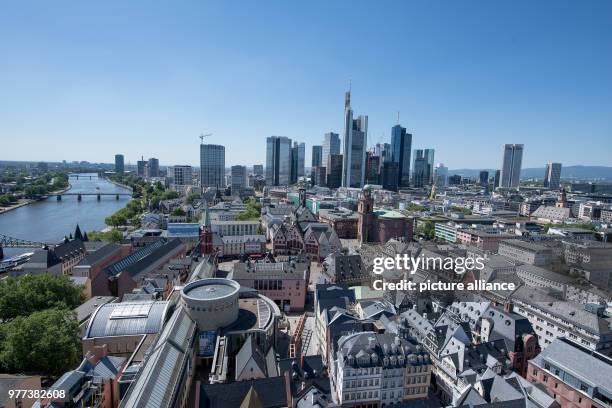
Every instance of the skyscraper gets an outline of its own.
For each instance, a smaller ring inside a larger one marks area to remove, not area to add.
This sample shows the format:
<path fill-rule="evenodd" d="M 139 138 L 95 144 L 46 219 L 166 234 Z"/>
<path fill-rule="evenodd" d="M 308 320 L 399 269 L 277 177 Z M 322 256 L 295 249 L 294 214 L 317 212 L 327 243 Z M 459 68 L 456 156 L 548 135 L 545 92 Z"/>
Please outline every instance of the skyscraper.
<path fill-rule="evenodd" d="M 291 144 L 291 139 L 283 136 L 272 136 L 267 138 L 266 147 L 266 167 L 265 171 L 266 175 L 266 186 L 284 186 L 290 184 L 291 170 L 291 153 L 292 149 Z"/>
<path fill-rule="evenodd" d="M 149 158 L 148 163 L 148 172 L 147 176 L 150 177 L 159 177 L 159 160 L 156 158 Z"/>
<path fill-rule="evenodd" d="M 433 183 L 434 169 L 434 149 L 415 149 L 412 181 L 413 187 L 423 187 Z"/>
<path fill-rule="evenodd" d="M 392 127 L 391 136 L 391 160 L 398 164 L 398 181 L 400 187 L 410 187 L 410 167 L 412 140 L 412 135 L 406 132 L 406 128 L 401 127 L 399 124 Z"/>
<path fill-rule="evenodd" d="M 555 163 L 549 162 L 546 166 L 545 174 L 544 179 L 544 187 L 552 189 L 559 189 L 560 185 L 560 180 L 562 165 L 561 163 Z"/>
<path fill-rule="evenodd" d="M 116 154 L 115 157 L 115 173 L 119 174 L 123 174 L 125 169 L 124 164 L 124 156 L 121 154 Z"/>
<path fill-rule="evenodd" d="M 500 179 L 501 171 L 496 169 L 494 179 L 494 183 L 493 187 L 494 189 L 500 186 Z"/>
<path fill-rule="evenodd" d="M 359 188 L 363 187 L 365 178 L 365 169 L 367 137 L 368 116 L 362 115 L 355 119 L 353 117 L 353 111 L 351 107 L 351 93 L 349 89 L 345 96 L 345 127 L 343 141 L 343 152 L 342 187 L 354 187 Z"/>
<path fill-rule="evenodd" d="M 170 168 L 169 167 L 169 172 L 171 180 L 171 184 L 175 186 L 179 186 L 178 190 L 184 189 L 184 187 L 192 185 L 192 167 L 188 165 L 176 165 Z"/>
<path fill-rule="evenodd" d="M 263 176 L 264 174 L 263 165 L 262 165 L 257 164 L 253 166 L 253 174 L 256 176 Z"/>
<path fill-rule="evenodd" d="M 319 166 L 315 166 L 311 168 L 311 182 L 313 186 L 326 186 L 327 184 L 327 174 L 326 167 Z"/>
<path fill-rule="evenodd" d="M 381 167 L 383 162 L 390 161 L 392 156 L 391 155 L 391 144 L 387 143 L 377 143 L 375 146 L 375 155 L 379 156 L 381 161 Z"/>
<path fill-rule="evenodd" d="M 380 157 L 375 155 L 374 152 L 367 152 L 366 165 L 366 184 L 380 184 Z"/>
<path fill-rule="evenodd" d="M 332 154 L 328 156 L 327 170 L 327 187 L 332 188 L 338 188 L 341 184 L 342 174 L 343 158 L 341 154 Z"/>
<path fill-rule="evenodd" d="M 240 195 L 241 193 L 247 185 L 247 170 L 246 166 L 236 165 L 231 167 L 231 191 L 232 195 Z"/>
<path fill-rule="evenodd" d="M 489 175 L 488 171 L 482 170 L 484 171 L 480 171 L 479 176 L 479 184 L 484 187 L 488 186 Z"/>
<path fill-rule="evenodd" d="M 382 185 L 385 190 L 396 191 L 399 183 L 399 164 L 393 161 L 389 161 L 382 164 L 381 177 Z"/>
<path fill-rule="evenodd" d="M 141 177 L 145 177 L 146 175 L 146 169 L 148 162 L 144 160 L 144 157 L 141 157 L 141 160 L 137 161 L 137 175 Z"/>
<path fill-rule="evenodd" d="M 328 164 L 328 159 L 331 154 L 340 154 L 340 139 L 338 133 L 329 132 L 325 133 L 322 148 L 322 155 L 321 159 L 322 161 L 322 165 L 325 166 Z M 329 168 L 328 171 L 329 174 Z"/>
<path fill-rule="evenodd" d="M 298 178 L 298 145 L 296 141 L 295 143 L 294 141 L 292 149 L 291 147 L 290 166 L 290 184 L 294 184 L 297 182 Z"/>
<path fill-rule="evenodd" d="M 500 186 L 504 188 L 516 188 L 519 186 L 523 152 L 523 144 L 505 144 L 504 147 L 503 162 L 500 177 Z"/>
<path fill-rule="evenodd" d="M 412 183 L 413 187 L 419 188 L 425 186 L 426 174 L 425 176 L 426 170 L 425 171 L 426 164 L 426 160 L 424 156 L 424 150 L 420 149 L 415 150 L 413 169 L 412 174 Z"/>
<path fill-rule="evenodd" d="M 425 173 L 425 177 L 424 181 L 427 185 L 431 185 L 433 183 L 434 169 L 434 149 L 424 149 L 424 155 L 426 162 Z"/>
<path fill-rule="evenodd" d="M 200 144 L 200 182 L 202 189 L 209 187 L 225 187 L 225 147 L 220 145 L 208 144 Z"/>
<path fill-rule="evenodd" d="M 298 178 L 304 176 L 305 174 L 305 143 L 299 143 L 298 145 L 296 141 L 297 147 L 297 174 Z"/>
<path fill-rule="evenodd" d="M 446 187 L 448 184 L 448 168 L 442 163 L 438 163 L 435 168 L 434 173 L 435 174 L 434 178 L 436 182 L 436 186 L 439 188 L 442 187 Z"/>
<path fill-rule="evenodd" d="M 322 165 L 322 146 L 320 145 L 313 145 L 312 148 L 312 154 L 311 167 L 323 166 Z"/>

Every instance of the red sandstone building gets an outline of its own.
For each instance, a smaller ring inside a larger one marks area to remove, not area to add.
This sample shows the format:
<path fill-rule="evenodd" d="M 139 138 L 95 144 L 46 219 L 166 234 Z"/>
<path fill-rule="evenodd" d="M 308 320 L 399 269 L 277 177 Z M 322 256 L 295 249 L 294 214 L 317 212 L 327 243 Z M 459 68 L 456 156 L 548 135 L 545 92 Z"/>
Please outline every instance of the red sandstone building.
<path fill-rule="evenodd" d="M 340 208 L 334 209 L 320 209 L 318 212 L 318 217 L 320 222 L 329 224 L 334 228 L 339 238 L 350 239 L 355 239 L 357 235 L 358 214 L 348 209 Z"/>
<path fill-rule="evenodd" d="M 358 222 L 357 239 L 361 242 L 385 243 L 389 240 L 395 238 L 411 241 L 413 236 L 414 220 L 394 210 L 374 209 L 374 201 L 371 195 L 371 191 L 367 188 L 363 190 L 358 206 Z"/>

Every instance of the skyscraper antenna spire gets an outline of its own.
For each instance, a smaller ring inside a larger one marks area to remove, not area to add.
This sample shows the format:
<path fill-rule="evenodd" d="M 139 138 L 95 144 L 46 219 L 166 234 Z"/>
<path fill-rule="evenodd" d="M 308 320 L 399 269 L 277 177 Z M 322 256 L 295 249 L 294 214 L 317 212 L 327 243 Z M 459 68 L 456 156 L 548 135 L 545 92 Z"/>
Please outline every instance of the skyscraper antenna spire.
<path fill-rule="evenodd" d="M 400 115 L 400 111 L 397 111 L 397 123 L 399 126 L 400 122 L 400 118 L 399 120 Z"/>

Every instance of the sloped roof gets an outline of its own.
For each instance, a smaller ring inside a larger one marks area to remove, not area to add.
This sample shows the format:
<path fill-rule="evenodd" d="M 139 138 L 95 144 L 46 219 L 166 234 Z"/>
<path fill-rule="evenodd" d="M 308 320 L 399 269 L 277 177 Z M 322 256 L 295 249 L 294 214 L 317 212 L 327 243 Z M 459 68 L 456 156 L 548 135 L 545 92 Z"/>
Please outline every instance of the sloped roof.
<path fill-rule="evenodd" d="M 191 350 L 196 332 L 196 326 L 187 313 L 182 307 L 177 307 L 161 334 L 152 348 L 151 354 L 147 357 L 141 370 L 126 394 L 119 407 L 132 408 L 144 407 L 149 408 L 161 408 L 174 406 L 177 391 L 180 384 L 178 380 L 183 374 L 191 354 Z"/>
<path fill-rule="evenodd" d="M 132 302 L 108 303 L 101 306 L 95 311 L 90 320 L 86 333 L 85 338 L 134 335 L 143 334 L 151 334 L 158 333 L 161 329 L 166 317 L 168 306 L 168 301 L 158 301 L 154 302 Z"/>
<path fill-rule="evenodd" d="M 210 384 L 203 384 L 201 388 L 199 408 L 216 408 L 239 407 L 252 386 L 257 392 L 263 408 L 279 408 L 288 406 L 287 396 L 285 390 L 285 386 L 284 377 L 278 376 L 259 379 L 242 381 L 230 383 Z"/>
<path fill-rule="evenodd" d="M 249 335 L 237 354 L 236 357 L 236 366 L 235 377 L 240 378 L 249 361 L 253 359 L 255 363 L 259 368 L 264 375 L 266 374 L 266 360 L 263 354 L 259 348 L 256 344 L 252 336 Z"/>

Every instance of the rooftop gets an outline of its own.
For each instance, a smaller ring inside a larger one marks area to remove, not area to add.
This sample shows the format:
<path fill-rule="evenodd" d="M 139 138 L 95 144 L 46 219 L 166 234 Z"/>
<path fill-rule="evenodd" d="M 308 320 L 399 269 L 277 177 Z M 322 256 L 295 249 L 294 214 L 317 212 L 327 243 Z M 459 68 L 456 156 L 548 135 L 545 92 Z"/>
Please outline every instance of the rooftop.
<path fill-rule="evenodd" d="M 236 282 L 232 280 L 219 278 L 210 278 L 192 282 L 185 286 L 183 290 L 184 295 L 196 299 L 209 300 L 221 298 L 228 296 L 235 293 L 240 289 L 240 285 Z"/>
<path fill-rule="evenodd" d="M 132 302 L 110 303 L 105 304 L 99 307 L 91 317 L 85 336 L 87 338 L 136 335 L 158 333 L 162 328 L 168 309 L 168 301 L 150 301 L 148 302 Z"/>

